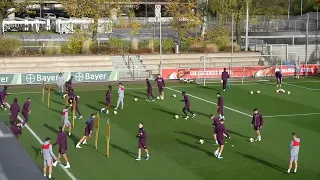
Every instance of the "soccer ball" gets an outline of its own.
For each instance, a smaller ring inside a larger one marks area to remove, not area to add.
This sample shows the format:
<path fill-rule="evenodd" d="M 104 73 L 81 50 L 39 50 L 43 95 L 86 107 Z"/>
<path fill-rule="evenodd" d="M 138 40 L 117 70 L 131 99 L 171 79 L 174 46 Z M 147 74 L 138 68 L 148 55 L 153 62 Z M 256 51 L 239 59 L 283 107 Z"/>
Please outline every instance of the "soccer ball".
<path fill-rule="evenodd" d="M 115 116 L 117 113 L 117 111 L 114 111 Z"/>
<path fill-rule="evenodd" d="M 253 94 L 253 91 L 250 91 L 250 94 Z"/>
<path fill-rule="evenodd" d="M 286 92 L 289 94 L 290 94 L 290 91 Z"/>
<path fill-rule="evenodd" d="M 250 142 L 254 142 L 254 139 L 252 138 L 249 139 Z"/>
<path fill-rule="evenodd" d="M 138 101 L 138 98 L 134 98 L 134 101 Z"/>
<path fill-rule="evenodd" d="M 260 94 L 260 91 L 258 89 L 257 94 Z"/>
<path fill-rule="evenodd" d="M 285 90 L 281 91 L 284 93 L 285 93 Z"/>
<path fill-rule="evenodd" d="M 173 96 L 174 97 L 176 97 L 175 93 Z"/>
<path fill-rule="evenodd" d="M 159 100 L 160 98 L 158 95 L 157 99 Z"/>
<path fill-rule="evenodd" d="M 200 139 L 199 142 L 200 144 L 204 144 L 204 140 Z"/>
<path fill-rule="evenodd" d="M 175 119 L 178 119 L 179 117 L 179 115 L 175 115 Z"/>

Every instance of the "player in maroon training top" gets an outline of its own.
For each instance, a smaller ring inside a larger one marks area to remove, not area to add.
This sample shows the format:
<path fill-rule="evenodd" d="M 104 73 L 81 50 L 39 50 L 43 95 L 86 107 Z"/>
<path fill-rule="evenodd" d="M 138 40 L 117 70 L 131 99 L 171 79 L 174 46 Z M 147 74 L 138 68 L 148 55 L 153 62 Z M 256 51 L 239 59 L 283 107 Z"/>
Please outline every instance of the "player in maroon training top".
<path fill-rule="evenodd" d="M 106 114 L 110 114 L 109 112 L 111 104 L 111 100 L 112 86 L 108 86 L 108 89 L 106 93 L 106 97 L 104 98 L 106 98 L 105 103 L 106 101 L 106 107 L 101 109 L 101 111 L 100 109 L 101 113 L 104 111 L 106 111 Z"/>
<path fill-rule="evenodd" d="M 257 108 L 255 110 L 254 108 L 254 113 L 252 119 L 251 126 L 253 126 L 256 133 L 257 137 L 256 141 L 261 141 L 261 135 L 260 131 L 263 125 L 264 119 L 263 121 L 263 117 L 259 112 Z"/>
<path fill-rule="evenodd" d="M 220 118 L 223 119 L 225 119 L 224 114 L 224 102 L 222 97 L 220 93 L 218 93 L 216 94 L 218 98 L 217 109 L 217 113 L 218 113 Z"/>
<path fill-rule="evenodd" d="M 226 68 L 224 68 L 224 70 L 221 75 L 221 79 L 223 86 L 223 91 L 225 91 L 226 87 L 229 77 L 230 77 L 228 71 L 227 73 Z"/>
<path fill-rule="evenodd" d="M 197 115 L 193 113 L 190 109 L 190 103 L 189 96 L 185 93 L 187 92 L 183 91 L 182 94 L 184 98 L 183 100 L 180 100 L 185 102 L 185 107 L 183 109 L 183 113 L 184 113 L 186 117 L 185 116 L 186 121 L 189 117 L 187 114 L 187 111 L 192 114 L 192 118 L 193 118 Z"/>
<path fill-rule="evenodd" d="M 79 107 L 79 99 L 80 97 L 75 94 L 74 93 L 75 103 L 75 109 L 79 116 L 79 119 L 82 119 L 83 118 L 80 112 Z M 75 118 L 77 118 L 76 116 Z"/>
<path fill-rule="evenodd" d="M 219 146 L 217 150 L 216 150 L 214 154 L 215 154 L 215 155 L 218 159 L 222 159 L 223 157 L 221 155 L 224 148 L 224 137 L 226 137 L 230 138 L 230 137 L 224 125 L 224 121 L 225 120 L 221 119 L 217 122 L 215 131 L 217 140 Z"/>
<path fill-rule="evenodd" d="M 159 92 L 160 98 L 162 101 L 164 98 L 164 91 L 165 83 L 163 78 L 162 78 L 160 74 L 158 74 L 158 77 L 154 80 L 157 81 L 158 88 Z"/>
<path fill-rule="evenodd" d="M 217 125 L 219 122 L 221 118 L 212 114 L 211 113 L 210 118 L 212 121 L 212 125 L 214 125 L 214 132 L 213 136 L 216 143 L 218 146 L 217 136 L 217 132 L 216 134 L 217 130 Z"/>
<path fill-rule="evenodd" d="M 67 136 L 63 130 L 63 127 L 61 126 L 59 126 L 59 131 L 56 142 L 52 145 L 54 146 L 58 144 L 59 144 L 59 152 L 56 162 L 55 162 L 52 164 L 55 168 L 57 164 L 61 162 L 60 161 L 61 155 L 62 155 L 66 162 L 66 166 L 63 167 L 66 168 L 66 169 L 71 167 L 69 163 L 68 159 L 66 155 L 67 147 Z"/>
<path fill-rule="evenodd" d="M 137 135 L 138 139 L 139 137 L 138 146 L 138 158 L 135 160 L 140 161 L 141 159 L 141 149 L 143 148 L 145 151 L 147 155 L 146 158 L 146 160 L 149 160 L 150 158 L 149 153 L 147 147 L 147 134 L 145 128 L 144 130 L 144 125 L 143 123 L 139 123 L 139 133 Z"/>
<path fill-rule="evenodd" d="M 16 98 L 15 98 L 13 103 L 11 104 L 10 109 L 10 114 L 11 112 L 10 117 L 10 121 L 15 122 L 17 120 L 19 112 L 20 112 L 20 107 L 18 103 L 18 99 Z"/>
<path fill-rule="evenodd" d="M 76 148 L 83 148 L 79 145 L 82 143 L 83 144 L 87 144 L 87 140 L 91 137 L 93 130 L 94 120 L 96 116 L 93 112 L 88 120 L 87 119 L 86 126 L 84 136 L 82 137 L 76 146 Z"/>
<path fill-rule="evenodd" d="M 17 119 L 16 121 L 12 121 L 10 122 L 11 124 L 10 129 L 13 135 L 18 139 L 20 137 L 18 136 L 22 134 L 21 125 L 21 124 Z"/>
<path fill-rule="evenodd" d="M 146 79 L 147 89 L 147 100 L 146 101 L 150 102 L 150 95 L 152 97 L 152 101 L 155 101 L 155 98 L 153 94 L 152 87 L 151 83 L 150 83 L 149 79 Z"/>
<path fill-rule="evenodd" d="M 29 120 L 28 115 L 31 114 L 30 106 L 31 102 L 31 98 L 28 98 L 26 102 L 24 104 L 22 110 L 22 114 L 25 119 L 22 125 L 24 126 L 28 121 Z"/>

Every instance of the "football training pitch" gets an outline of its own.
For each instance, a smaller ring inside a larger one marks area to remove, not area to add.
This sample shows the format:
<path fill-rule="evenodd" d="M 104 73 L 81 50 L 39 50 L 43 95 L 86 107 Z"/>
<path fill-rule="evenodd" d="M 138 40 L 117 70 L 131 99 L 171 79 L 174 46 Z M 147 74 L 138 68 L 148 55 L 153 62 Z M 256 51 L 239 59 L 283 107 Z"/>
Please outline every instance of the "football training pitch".
<path fill-rule="evenodd" d="M 285 80 L 282 88 L 292 94 L 276 93 L 276 87 L 274 82 L 247 83 L 243 84 L 231 83 L 232 91 L 222 92 L 220 84 L 211 84 L 205 87 L 191 84 L 168 83 L 165 92 L 165 99 L 152 102 L 146 102 L 146 84 L 123 84 L 126 88 L 124 110 L 118 110 L 118 114 L 101 114 L 98 151 L 94 147 L 94 137 L 88 141 L 88 145 L 82 145 L 82 149 L 76 149 L 75 145 L 84 134 L 85 123 L 91 113 L 95 113 L 105 106 L 105 96 L 107 85 L 74 85 L 75 93 L 80 96 L 79 107 L 84 119 L 76 119 L 72 137 L 68 137 L 68 149 L 67 154 L 72 168 L 66 170 L 58 166 L 53 169 L 53 177 L 59 180 L 100 180 L 104 179 L 117 180 L 224 180 L 246 180 L 257 179 L 290 180 L 295 179 L 320 180 L 319 172 L 320 126 L 320 81 L 316 78 L 305 78 L 298 80 Z M 9 92 L 13 94 L 6 99 L 10 105 L 17 96 L 21 107 L 28 97 L 32 97 L 31 112 L 28 123 L 33 132 L 23 129 L 23 133 L 19 140 L 41 170 L 43 161 L 39 151 L 41 146 L 37 138 L 43 139 L 48 136 L 55 142 L 58 127 L 61 123 L 61 114 L 65 101 L 61 95 L 52 90 L 50 108 L 47 108 L 47 103 L 41 103 L 41 87 L 10 87 Z M 221 93 L 224 100 L 226 121 L 225 125 L 231 137 L 227 142 L 222 155 L 224 159 L 218 160 L 213 154 L 217 147 L 213 139 L 213 129 L 212 122 L 208 116 L 212 113 L 216 114 L 217 91 Z M 288 167 L 289 153 L 289 146 L 292 132 L 296 132 L 301 141 L 299 160 L 299 166 L 297 174 L 285 174 Z M 136 137 L 139 122 L 143 122 L 148 135 L 148 148 L 151 156 L 150 160 L 135 161 L 137 154 L 138 141 Z M 250 143 L 249 138 L 256 138 L 254 130 L 250 125 L 254 108 L 258 108 L 264 117 L 264 125 L 262 129 L 262 141 Z M 182 110 L 184 103 L 179 101 L 182 99 L 181 91 L 186 91 L 189 95 L 192 110 L 198 115 L 194 118 L 186 120 L 181 118 L 175 120 L 174 115 L 183 115 Z M 106 122 L 109 117 L 111 128 L 110 157 L 106 158 Z M 117 85 L 113 85 L 112 105 L 116 105 L 117 97 Z M 8 112 L 1 112 L 1 116 L 8 121 Z M 262 93 L 252 95 L 248 92 L 258 90 Z M 57 155 L 59 147 L 55 146 L 53 152 Z M 204 144 L 198 144 L 200 139 L 204 139 Z M 154 86 L 153 92 L 157 95 L 157 90 Z M 138 98 L 137 102 L 132 100 Z"/>

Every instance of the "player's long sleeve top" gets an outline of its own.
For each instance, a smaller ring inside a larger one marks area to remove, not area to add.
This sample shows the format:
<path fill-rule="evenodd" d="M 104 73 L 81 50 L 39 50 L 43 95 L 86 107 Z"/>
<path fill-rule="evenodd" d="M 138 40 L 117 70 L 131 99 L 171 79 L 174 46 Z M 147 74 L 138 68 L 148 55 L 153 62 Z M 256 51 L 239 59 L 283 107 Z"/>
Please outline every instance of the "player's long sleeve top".
<path fill-rule="evenodd" d="M 86 127 L 89 132 L 91 132 L 93 130 L 94 120 L 95 119 L 91 118 L 86 122 L 87 126 L 88 127 Z"/>
<path fill-rule="evenodd" d="M 218 103 L 217 103 L 219 107 L 219 108 L 223 108 L 224 104 L 223 99 L 220 95 L 220 97 L 218 97 Z"/>
<path fill-rule="evenodd" d="M 263 116 L 259 113 L 257 114 L 253 114 L 252 120 L 251 124 L 256 127 L 258 127 L 263 126 L 264 120 L 263 121 Z"/>
<path fill-rule="evenodd" d="M 65 80 L 63 76 L 59 76 L 57 80 L 57 85 L 59 86 L 63 86 L 65 82 Z"/>
<path fill-rule="evenodd" d="M 30 109 L 30 101 L 26 101 L 24 104 L 22 111 L 22 113 L 29 113 Z"/>
<path fill-rule="evenodd" d="M 216 133 L 218 137 L 223 137 L 225 134 L 228 138 L 229 136 L 229 134 L 224 125 L 225 124 L 223 124 L 219 122 L 220 123 L 217 123 L 215 131 L 217 131 L 214 133 Z"/>
<path fill-rule="evenodd" d="M 146 139 L 147 135 L 145 130 L 143 129 L 145 128 L 141 128 L 140 130 L 139 128 L 139 140 L 143 140 Z"/>
<path fill-rule="evenodd" d="M 20 111 L 20 107 L 18 103 L 13 103 L 12 105 L 11 103 L 10 109 L 11 115 L 10 116 L 11 118 L 15 118 L 16 119 L 18 115 L 18 114 Z"/>
<path fill-rule="evenodd" d="M 165 87 L 165 82 L 163 78 L 161 76 L 160 78 L 156 78 L 157 84 L 159 88 Z"/>
<path fill-rule="evenodd" d="M 221 80 L 226 81 L 229 79 L 229 73 L 225 71 L 223 71 L 221 75 Z"/>
<path fill-rule="evenodd" d="M 18 138 L 18 136 L 22 134 L 22 132 L 21 127 L 20 129 L 17 125 L 13 124 L 14 125 L 11 125 L 10 129 L 13 135 L 17 138 Z"/>
<path fill-rule="evenodd" d="M 185 106 L 188 107 L 190 106 L 190 103 L 189 98 L 187 94 L 186 95 L 185 93 L 184 98 L 185 99 L 181 100 L 185 102 Z"/>
<path fill-rule="evenodd" d="M 290 153 L 291 156 L 295 156 L 299 154 L 300 143 L 300 139 L 298 138 L 294 138 L 289 145 Z"/>
<path fill-rule="evenodd" d="M 67 147 L 67 139 L 66 134 L 62 131 L 61 130 L 57 136 L 56 142 L 53 144 L 54 146 L 58 144 L 59 144 L 60 148 L 66 149 Z"/>
<path fill-rule="evenodd" d="M 106 96 L 106 100 L 109 101 L 111 101 L 111 90 L 107 90 Z"/>
<path fill-rule="evenodd" d="M 52 159 L 50 158 L 55 156 L 54 155 L 52 149 L 52 145 L 48 142 L 50 141 L 47 141 L 43 143 L 42 148 L 42 154 L 44 159 Z"/>
<path fill-rule="evenodd" d="M 124 86 L 119 86 L 118 92 L 119 96 L 120 97 L 124 97 L 124 90 L 125 90 Z"/>

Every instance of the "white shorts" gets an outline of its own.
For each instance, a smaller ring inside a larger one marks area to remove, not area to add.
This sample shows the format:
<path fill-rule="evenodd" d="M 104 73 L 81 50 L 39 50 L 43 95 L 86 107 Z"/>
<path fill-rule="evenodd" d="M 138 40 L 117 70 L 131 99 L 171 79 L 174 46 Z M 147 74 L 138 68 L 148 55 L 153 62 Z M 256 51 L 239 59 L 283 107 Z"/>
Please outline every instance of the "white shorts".
<path fill-rule="evenodd" d="M 68 121 L 70 120 L 64 120 L 64 126 L 68 127 L 72 124 Z"/>
<path fill-rule="evenodd" d="M 51 159 L 53 158 L 48 158 L 50 159 L 44 159 L 44 166 L 48 166 L 52 165 L 53 160 Z"/>
<path fill-rule="evenodd" d="M 298 155 L 290 155 L 290 161 L 298 161 Z"/>

